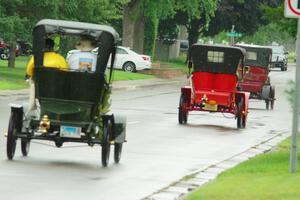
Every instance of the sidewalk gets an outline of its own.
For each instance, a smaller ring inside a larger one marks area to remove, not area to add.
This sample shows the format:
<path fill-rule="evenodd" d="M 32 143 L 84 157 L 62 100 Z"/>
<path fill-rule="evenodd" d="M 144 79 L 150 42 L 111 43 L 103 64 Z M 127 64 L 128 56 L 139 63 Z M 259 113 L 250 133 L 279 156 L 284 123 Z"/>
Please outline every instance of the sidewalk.
<path fill-rule="evenodd" d="M 185 76 L 181 77 L 180 77 L 169 79 L 162 79 L 158 78 L 142 80 L 119 81 L 117 81 L 113 82 L 113 91 L 125 91 L 148 87 L 153 87 L 165 85 L 176 84 L 182 83 L 182 84 L 186 83 L 186 79 L 187 80 Z M 20 90 L 6 90 L 0 91 L 0 99 L 14 97 L 14 98 L 19 97 L 25 97 L 29 95 L 29 89 L 24 89 Z"/>

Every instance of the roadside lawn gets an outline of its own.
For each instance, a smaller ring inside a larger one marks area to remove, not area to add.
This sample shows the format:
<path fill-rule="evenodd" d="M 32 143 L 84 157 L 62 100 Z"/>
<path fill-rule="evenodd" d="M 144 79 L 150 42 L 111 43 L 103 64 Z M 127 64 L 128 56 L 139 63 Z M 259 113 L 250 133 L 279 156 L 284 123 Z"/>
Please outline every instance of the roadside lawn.
<path fill-rule="evenodd" d="M 178 58 L 167 61 L 164 61 L 156 60 L 153 62 L 159 64 L 164 65 L 165 68 L 174 69 L 179 69 L 183 72 L 186 73 L 188 72 L 188 68 L 186 62 L 186 55 L 185 53 L 181 53 L 179 57 Z"/>
<path fill-rule="evenodd" d="M 280 144 L 274 151 L 266 154 L 260 155 L 239 165 L 238 166 L 223 173 L 214 181 L 206 185 L 188 196 L 187 200 L 262 200 L 300 200 L 300 173 L 292 175 L 289 172 L 289 162 L 290 138 Z M 298 144 L 300 144 L 300 139 L 298 139 Z"/>
<path fill-rule="evenodd" d="M 295 56 L 296 58 L 295 52 L 289 52 L 288 57 L 288 62 L 290 63 L 294 63 L 295 61 Z"/>
<path fill-rule="evenodd" d="M 29 57 L 18 57 L 16 60 L 16 67 L 12 69 L 7 67 L 7 61 L 0 60 L 0 90 L 15 90 L 27 88 L 28 86 L 27 82 L 24 79 L 25 75 L 25 71 L 26 65 L 29 59 Z M 154 78 L 154 76 L 137 73 L 130 73 L 117 70 L 115 70 L 113 76 L 113 77 L 115 81 L 122 80 L 132 80 L 145 79 L 149 79 Z"/>

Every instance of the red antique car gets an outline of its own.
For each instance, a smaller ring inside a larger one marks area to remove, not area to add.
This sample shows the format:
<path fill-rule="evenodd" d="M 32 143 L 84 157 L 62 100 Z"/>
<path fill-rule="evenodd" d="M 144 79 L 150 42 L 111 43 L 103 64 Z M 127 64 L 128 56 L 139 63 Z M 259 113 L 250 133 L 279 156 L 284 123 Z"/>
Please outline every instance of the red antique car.
<path fill-rule="evenodd" d="M 267 47 L 255 45 L 250 45 L 242 44 L 237 46 L 245 49 L 246 53 L 245 66 L 246 72 L 243 78 L 239 83 L 239 86 L 242 91 L 250 92 L 250 99 L 257 99 L 264 100 L 266 105 L 266 109 L 274 109 L 275 93 L 275 87 L 271 85 L 270 81 L 269 72 L 272 54 L 272 49 Z"/>
<path fill-rule="evenodd" d="M 244 59 L 245 51 L 238 47 L 203 45 L 196 44 L 190 47 L 188 59 L 189 64 L 191 85 L 181 88 L 181 95 L 179 105 L 179 110 L 178 119 L 180 124 L 186 124 L 188 120 L 188 115 L 190 111 L 200 111 L 213 112 L 230 113 L 234 115 L 237 120 L 237 128 L 245 128 L 248 114 L 248 106 L 249 92 L 237 91 L 238 80 L 243 77 L 244 69 Z"/>

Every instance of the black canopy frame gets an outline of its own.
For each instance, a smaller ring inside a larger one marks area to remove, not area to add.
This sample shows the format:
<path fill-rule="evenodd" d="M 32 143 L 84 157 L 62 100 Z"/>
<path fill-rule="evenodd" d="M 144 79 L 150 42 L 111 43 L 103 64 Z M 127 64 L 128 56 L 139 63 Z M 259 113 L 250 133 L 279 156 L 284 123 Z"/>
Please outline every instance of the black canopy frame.
<path fill-rule="evenodd" d="M 247 59 L 247 55 L 245 61 L 245 65 L 260 67 L 268 68 L 271 61 L 272 51 L 272 49 L 268 47 L 256 45 L 238 44 L 235 46 L 242 48 L 246 50 L 246 54 L 250 52 L 256 53 L 256 59 Z"/>
<path fill-rule="evenodd" d="M 240 63 L 244 68 L 244 64 L 245 50 L 242 49 L 237 47 L 217 45 L 209 45 L 195 44 L 189 48 L 188 57 L 189 65 L 193 65 L 193 71 L 195 72 L 199 71 L 203 72 L 216 73 L 231 74 L 235 74 L 237 73 L 237 69 Z M 215 62 L 209 61 L 208 56 L 209 58 L 209 52 L 215 52 L 222 53 L 223 57 L 221 62 Z"/>
<path fill-rule="evenodd" d="M 59 20 L 45 19 L 38 22 L 33 31 L 33 47 L 34 63 L 36 68 L 40 68 L 43 67 L 43 63 L 45 47 L 45 39 L 54 34 L 63 35 L 89 36 L 93 38 L 98 41 L 98 53 L 97 58 L 96 73 L 105 76 L 105 73 L 110 55 L 112 55 L 110 72 L 109 79 L 109 84 L 112 79 L 112 73 L 116 50 L 117 44 L 119 40 L 119 35 L 111 26 L 101 25 L 71 21 Z"/>

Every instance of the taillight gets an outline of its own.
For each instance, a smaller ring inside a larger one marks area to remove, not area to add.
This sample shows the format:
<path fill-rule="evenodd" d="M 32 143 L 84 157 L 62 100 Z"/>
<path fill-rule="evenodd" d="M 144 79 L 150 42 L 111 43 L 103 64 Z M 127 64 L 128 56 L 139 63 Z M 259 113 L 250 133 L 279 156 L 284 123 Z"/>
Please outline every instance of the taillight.
<path fill-rule="evenodd" d="M 144 61 L 149 61 L 149 57 L 143 56 L 142 57 Z"/>

